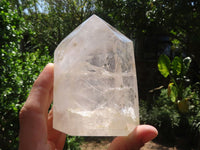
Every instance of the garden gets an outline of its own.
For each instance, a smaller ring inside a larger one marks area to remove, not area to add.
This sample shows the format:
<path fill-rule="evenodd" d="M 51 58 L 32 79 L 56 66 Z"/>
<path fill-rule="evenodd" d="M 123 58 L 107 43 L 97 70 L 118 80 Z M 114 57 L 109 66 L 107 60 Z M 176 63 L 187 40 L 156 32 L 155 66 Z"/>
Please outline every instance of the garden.
<path fill-rule="evenodd" d="M 196 150 L 200 149 L 200 62 L 200 2 L 197 0 L 178 0 L 176 1 L 150 0 L 65 0 L 61 1 L 57 0 L 0 0 L 0 7 L 0 93 L 0 150 L 13 149 L 18 149 L 19 141 L 19 112 L 28 96 L 31 88 L 35 80 L 46 64 L 53 61 L 53 57 L 54 51 L 59 43 L 72 31 L 85 20 L 93 14 L 96 14 L 116 28 L 133 41 L 134 47 L 139 93 L 140 115 L 140 123 L 153 125 L 158 129 L 159 135 L 153 142 L 164 146 L 177 147 L 177 149 Z M 64 149 L 69 150 L 78 150 L 85 141 L 90 141 L 90 137 L 85 137 L 67 136 L 66 143 Z M 99 142 L 99 139 L 93 139 Z"/>

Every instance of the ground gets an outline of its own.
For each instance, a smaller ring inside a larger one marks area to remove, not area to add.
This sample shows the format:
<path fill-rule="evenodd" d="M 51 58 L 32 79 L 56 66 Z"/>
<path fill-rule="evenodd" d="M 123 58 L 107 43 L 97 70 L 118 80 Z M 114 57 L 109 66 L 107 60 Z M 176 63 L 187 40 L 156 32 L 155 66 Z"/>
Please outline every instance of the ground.
<path fill-rule="evenodd" d="M 86 138 L 84 142 L 83 142 L 81 146 L 81 150 L 106 150 L 108 147 L 113 138 Z M 146 143 L 143 148 L 140 149 L 142 150 L 181 150 L 174 147 L 167 147 L 156 143 L 152 141 L 151 141 L 147 143 Z"/>

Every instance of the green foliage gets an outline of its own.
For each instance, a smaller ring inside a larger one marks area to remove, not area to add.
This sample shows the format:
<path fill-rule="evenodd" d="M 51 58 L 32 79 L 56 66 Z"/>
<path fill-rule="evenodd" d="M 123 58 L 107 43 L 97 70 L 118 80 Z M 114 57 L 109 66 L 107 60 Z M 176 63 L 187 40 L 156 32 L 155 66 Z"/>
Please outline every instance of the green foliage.
<path fill-rule="evenodd" d="M 183 75 L 186 75 L 189 69 L 190 65 L 192 61 L 193 60 L 189 57 L 187 57 L 183 59 L 183 71 L 182 69 Z"/>
<path fill-rule="evenodd" d="M 198 0 L 191 1 L 189 0 L 182 1 L 182 0 L 171 1 L 155 0 L 116 0 L 99 0 L 94 4 L 96 4 L 97 12 L 100 16 L 108 21 L 129 37 L 133 39 L 138 38 L 142 36 L 161 35 L 165 35 L 169 36 L 172 43 L 171 51 L 186 52 L 195 55 L 195 59 L 199 64 L 200 51 L 198 50 L 200 46 L 200 29 L 198 25 L 200 24 L 200 1 Z"/>
<path fill-rule="evenodd" d="M 34 35 L 34 39 L 32 40 L 32 44 L 36 47 L 32 47 L 32 49 L 42 49 L 46 46 L 48 45 L 50 53 L 52 55 L 55 49 L 60 42 L 71 32 L 80 24 L 93 13 L 93 9 L 94 5 L 92 0 L 87 0 L 83 1 L 77 0 L 68 0 L 60 1 L 48 0 L 44 2 L 44 4 L 40 7 L 45 7 L 44 12 L 42 13 L 38 11 L 32 11 L 33 7 L 38 10 L 37 5 L 38 7 L 37 3 L 32 4 L 28 5 L 26 10 L 29 12 L 22 15 L 24 16 L 26 22 L 30 25 L 32 29 L 36 34 Z"/>
<path fill-rule="evenodd" d="M 180 115 L 175 108 L 177 107 L 168 99 L 167 90 L 168 89 L 162 89 L 160 95 L 157 99 L 155 99 L 154 103 L 148 104 L 146 101 L 142 100 L 140 102 L 140 114 L 141 122 L 145 124 L 149 124 L 153 125 L 159 129 L 165 130 L 169 129 L 173 130 L 178 126 L 180 119 Z"/>
<path fill-rule="evenodd" d="M 160 55 L 159 59 L 158 60 L 158 69 L 162 75 L 166 78 L 167 77 L 171 74 L 171 78 L 178 77 L 176 76 L 183 78 L 181 77 L 186 76 L 187 73 L 189 69 L 191 62 L 192 61 L 190 57 L 187 57 L 183 59 L 181 57 L 175 56 L 173 60 L 172 59 L 172 63 L 170 60 L 168 56 L 166 55 Z"/>
<path fill-rule="evenodd" d="M 148 104 L 148 102 L 143 100 L 140 101 L 140 117 L 141 123 L 148 124 L 155 126 L 159 131 L 159 137 L 157 138 L 161 138 L 164 137 L 163 141 L 169 141 L 173 142 L 175 138 L 175 134 L 180 122 L 181 118 L 181 116 L 177 109 L 175 104 L 168 98 L 168 93 L 167 89 L 162 89 L 160 93 L 160 96 L 155 99 L 153 103 L 151 101 L 151 104 Z"/>
<path fill-rule="evenodd" d="M 157 126 L 163 135 L 167 135 L 167 131 L 165 134 L 165 128 L 169 131 L 172 137 L 183 135 L 189 135 L 189 141 L 196 145 L 197 145 L 198 140 L 194 140 L 199 138 L 200 132 L 200 125 L 199 127 L 200 121 L 199 115 L 200 109 L 200 102 L 199 83 L 191 84 L 188 74 L 190 67 L 191 61 L 192 61 L 190 57 L 183 58 L 177 56 L 171 61 L 165 61 L 166 59 L 169 60 L 166 55 L 161 55 L 158 62 L 158 69 L 162 75 L 166 78 L 165 73 L 166 72 L 169 74 L 170 82 L 167 89 L 162 89 L 159 97 L 155 101 L 155 102 L 150 110 L 145 113 L 149 114 L 147 122 L 152 122 L 152 124 Z M 169 66 L 169 70 L 165 69 L 166 70 L 160 69 L 159 65 L 160 66 Z"/>
<path fill-rule="evenodd" d="M 39 73 L 43 68 L 47 62 L 53 61 L 48 54 L 48 48 L 44 49 L 44 51 L 40 51 L 38 50 L 34 52 L 21 52 L 20 45 L 23 37 L 23 33 L 27 31 L 22 25 L 25 25 L 23 18 L 21 18 L 15 10 L 11 10 L 9 2 L 2 0 L 0 3 L 0 18 L 1 22 L 0 29 L 1 35 L 0 56 L 1 56 L 0 63 L 0 69 L 1 73 L 0 80 L 1 85 L 0 88 L 0 114 L 1 118 L 0 123 L 0 139 L 1 143 L 0 145 L 0 149 L 18 149 L 18 134 L 19 128 L 18 113 L 27 97 L 34 80 L 36 79 Z"/>
<path fill-rule="evenodd" d="M 189 110 L 190 101 L 194 99 L 194 93 L 195 92 L 191 91 L 191 86 L 188 86 L 187 88 L 187 84 L 186 84 L 189 79 L 186 78 L 191 62 L 191 58 L 189 57 L 184 58 L 176 56 L 171 62 L 167 55 L 162 55 L 159 57 L 158 64 L 158 69 L 162 75 L 166 78 L 169 74 L 170 80 L 170 82 L 168 86 L 168 95 L 172 102 L 176 103 L 178 106 L 179 111 L 182 113 L 187 113 Z"/>
<path fill-rule="evenodd" d="M 171 144 L 175 143 L 176 137 L 179 136 L 185 136 L 189 142 L 193 144 L 193 146 L 196 146 L 198 142 L 198 139 L 200 135 L 200 105 L 199 88 L 193 87 L 188 87 L 184 90 L 186 90 L 187 95 L 191 95 L 196 89 L 195 95 L 192 101 L 190 102 L 189 111 L 187 114 L 182 114 L 177 108 L 177 104 L 171 101 L 168 96 L 168 89 L 161 89 L 160 94 L 159 96 L 155 98 L 153 102 L 149 103 L 148 102 L 148 101 L 141 100 L 140 103 L 140 117 L 141 123 L 148 124 L 150 124 L 156 127 L 159 131 L 158 139 L 162 139 L 163 142 L 170 142 L 170 145 Z"/>
<path fill-rule="evenodd" d="M 38 36 L 36 36 L 31 24 L 30 23 L 26 23 L 24 19 L 16 9 L 12 10 L 9 2 L 5 0 L 1 0 L 0 3 L 0 40 L 0 57 L 1 55 L 0 64 L 0 69 L 1 73 L 0 80 L 0 114 L 1 118 L 0 123 L 0 149 L 18 149 L 18 145 L 19 139 L 18 135 L 19 131 L 19 112 L 28 95 L 34 81 L 47 63 L 53 61 L 49 54 L 49 48 L 44 45 L 42 50 L 36 49 L 40 46 L 39 41 L 34 38 Z M 66 141 L 66 149 L 74 150 L 79 149 L 81 138 L 77 137 L 68 137 Z"/>
<path fill-rule="evenodd" d="M 161 74 L 166 78 L 170 73 L 170 59 L 165 55 L 161 55 L 158 60 L 158 68 Z"/>
<path fill-rule="evenodd" d="M 168 95 L 173 103 L 177 103 L 176 102 L 178 96 L 178 93 L 177 88 L 173 85 L 175 84 L 171 83 L 168 85 Z"/>
<path fill-rule="evenodd" d="M 175 1 L 151 0 L 144 1 L 140 0 L 135 1 L 133 0 L 87 0 L 83 1 L 77 0 L 69 0 L 57 1 L 49 0 L 45 1 L 31 0 L 24 1 L 16 0 L 1 0 L 0 3 L 0 66 L 0 70 L 2 74 L 0 78 L 1 85 L 0 90 L 0 114 L 2 117 L 0 124 L 0 139 L 1 143 L 0 148 L 5 149 L 17 149 L 18 131 L 19 127 L 18 122 L 18 113 L 29 92 L 33 82 L 47 62 L 53 61 L 49 55 L 52 55 L 55 48 L 61 40 L 83 21 L 94 12 L 113 25 L 132 39 L 142 36 L 160 34 L 168 35 L 172 43 L 172 52 L 178 49 L 183 50 L 196 56 L 197 64 L 200 56 L 199 46 L 200 36 L 200 30 L 199 26 L 200 22 L 200 4 L 198 0 L 190 1 L 183 1 L 179 0 Z M 143 109 L 147 114 L 151 111 L 154 116 L 148 117 L 146 121 L 152 121 L 159 127 L 166 126 L 162 121 L 155 123 L 159 120 L 165 119 L 166 124 L 169 124 L 169 128 L 175 128 L 179 122 L 179 116 L 178 109 L 184 113 L 188 110 L 187 115 L 191 114 L 195 115 L 198 111 L 199 101 L 199 94 L 197 88 L 193 85 L 189 86 L 187 75 L 191 61 L 189 57 L 183 59 L 177 56 L 172 62 L 164 56 L 160 61 L 159 70 L 164 77 L 170 78 L 170 82 L 168 90 L 162 91 L 153 109 Z M 69 145 L 76 145 L 76 138 L 72 136 L 72 139 L 68 141 Z M 194 123 L 194 118 L 188 121 L 194 124 L 194 128 L 198 125 L 198 120 Z M 42 11 L 39 7 L 43 8 Z M 182 107 L 185 109 L 180 109 Z"/>
<path fill-rule="evenodd" d="M 172 70 L 174 75 L 178 75 L 177 76 L 181 74 L 182 68 L 182 59 L 181 58 L 176 56 L 173 60 L 171 64 Z"/>
<path fill-rule="evenodd" d="M 80 147 L 80 145 L 83 140 L 83 138 L 78 136 L 69 136 L 67 135 L 66 143 L 64 149 L 69 150 L 81 150 Z"/>

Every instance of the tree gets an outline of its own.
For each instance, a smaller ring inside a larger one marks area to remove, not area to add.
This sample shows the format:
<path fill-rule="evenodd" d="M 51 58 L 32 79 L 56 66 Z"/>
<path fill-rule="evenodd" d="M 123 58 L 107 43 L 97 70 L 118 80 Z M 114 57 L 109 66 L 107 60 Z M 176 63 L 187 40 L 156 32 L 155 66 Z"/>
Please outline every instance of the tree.
<path fill-rule="evenodd" d="M 30 23 L 32 27 L 31 27 L 34 32 L 35 30 L 36 35 L 35 36 L 35 44 L 33 45 L 37 45 L 37 48 L 41 49 L 47 45 L 49 45 L 48 46 L 52 55 L 54 51 L 58 44 L 71 32 L 80 24 L 87 18 L 92 14 L 94 5 L 92 0 L 87 0 L 83 1 L 77 0 L 67 0 L 59 1 L 49 0 L 45 0 L 46 8 L 44 12 L 35 12 L 37 11 L 28 14 L 24 14 L 24 15 L 26 22 Z"/>
<path fill-rule="evenodd" d="M 140 36 L 163 35 L 168 35 L 172 44 L 172 50 L 174 51 L 178 49 L 182 52 L 185 52 L 191 55 L 194 55 L 196 61 L 200 63 L 198 59 L 200 55 L 199 47 L 200 39 L 200 30 L 199 26 L 200 22 L 200 1 L 196 0 L 191 1 L 191 0 L 182 1 L 182 0 L 175 1 L 171 1 L 167 0 L 166 1 L 160 0 L 136 0 L 138 1 L 130 0 L 114 0 L 108 1 L 104 0 L 100 0 L 96 2 L 97 13 L 106 18 L 109 18 L 106 20 L 112 20 L 113 25 L 123 32 L 129 37 L 133 39 Z"/>
<path fill-rule="evenodd" d="M 5 0 L 1 0 L 0 3 L 0 31 L 2 36 L 0 36 L 0 57 L 1 55 L 0 64 L 0 70 L 1 74 L 0 79 L 0 114 L 1 118 L 0 123 L 0 140 L 1 142 L 0 149 L 18 149 L 18 132 L 19 130 L 18 115 L 23 103 L 26 99 L 33 82 L 36 78 L 47 62 L 52 60 L 48 54 L 47 48 L 42 51 L 38 50 L 34 52 L 26 52 L 22 51 L 21 46 L 21 42 L 23 38 L 24 32 L 31 35 L 32 33 L 30 29 L 28 29 L 23 18 L 19 15 L 16 9 L 12 10 L 10 3 Z"/>

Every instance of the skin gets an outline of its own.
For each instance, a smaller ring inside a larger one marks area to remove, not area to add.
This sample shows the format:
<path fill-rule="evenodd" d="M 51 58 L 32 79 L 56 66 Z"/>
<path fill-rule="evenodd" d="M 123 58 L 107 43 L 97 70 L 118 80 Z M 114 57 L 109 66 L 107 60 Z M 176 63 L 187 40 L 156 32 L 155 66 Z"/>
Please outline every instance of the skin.
<path fill-rule="evenodd" d="M 20 141 L 19 146 L 19 150 L 62 150 L 64 146 L 66 138 L 65 134 L 54 129 L 52 125 L 53 117 L 53 110 L 48 111 L 53 98 L 53 85 L 54 65 L 50 63 L 44 69 L 39 76 L 35 82 L 29 95 L 24 105 L 21 110 L 19 115 L 20 123 L 20 130 L 19 137 Z M 119 137 L 115 138 L 108 149 L 111 150 L 138 150 L 147 142 L 153 139 L 157 136 L 158 132 L 154 127 L 147 125 L 140 125 L 131 133 L 125 137 Z"/>

